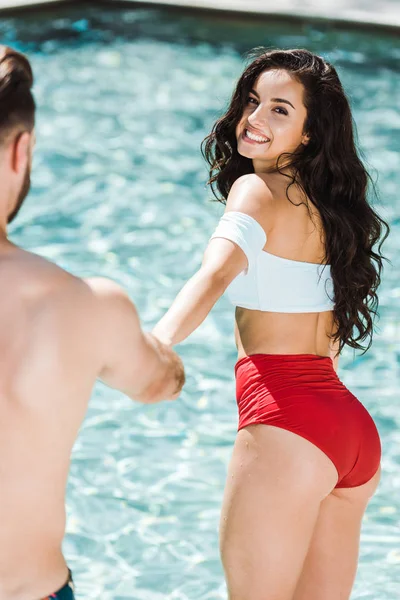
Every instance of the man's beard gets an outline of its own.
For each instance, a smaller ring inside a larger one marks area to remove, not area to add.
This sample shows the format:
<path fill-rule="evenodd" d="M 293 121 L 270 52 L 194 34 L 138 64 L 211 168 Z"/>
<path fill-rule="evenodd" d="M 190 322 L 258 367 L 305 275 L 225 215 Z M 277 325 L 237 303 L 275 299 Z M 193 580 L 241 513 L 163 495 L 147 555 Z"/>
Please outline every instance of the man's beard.
<path fill-rule="evenodd" d="M 13 211 L 8 217 L 8 224 L 12 222 L 18 214 L 22 206 L 24 201 L 28 194 L 30 190 L 31 184 L 31 180 L 30 176 L 31 172 L 30 166 L 28 164 L 26 171 L 24 179 L 20 193 L 18 197 L 16 205 Z"/>

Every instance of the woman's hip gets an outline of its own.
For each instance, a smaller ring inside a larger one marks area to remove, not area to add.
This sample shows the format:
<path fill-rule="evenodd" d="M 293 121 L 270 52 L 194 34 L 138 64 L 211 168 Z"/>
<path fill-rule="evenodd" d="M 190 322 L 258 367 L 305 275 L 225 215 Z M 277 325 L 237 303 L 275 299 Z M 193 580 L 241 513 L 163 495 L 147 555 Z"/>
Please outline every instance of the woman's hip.
<path fill-rule="evenodd" d="M 330 358 L 311 355 L 260 355 L 247 356 L 238 362 L 235 368 L 236 378 L 237 400 L 239 412 L 239 430 L 250 425 L 263 424 L 285 429 L 306 439 L 318 447 L 332 460 L 339 474 L 338 487 L 351 487 L 365 483 L 378 470 L 381 454 L 380 438 L 375 425 L 369 413 L 359 400 L 344 386 L 337 376 Z"/>

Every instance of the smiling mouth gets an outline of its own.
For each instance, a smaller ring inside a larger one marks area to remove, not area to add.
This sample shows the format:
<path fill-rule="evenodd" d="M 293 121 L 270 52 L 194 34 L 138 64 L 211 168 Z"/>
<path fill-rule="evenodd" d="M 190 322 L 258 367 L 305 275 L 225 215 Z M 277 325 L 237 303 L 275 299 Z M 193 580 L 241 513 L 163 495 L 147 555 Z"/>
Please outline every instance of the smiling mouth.
<path fill-rule="evenodd" d="M 260 144 L 264 144 L 270 141 L 270 139 L 259 135 L 257 135 L 247 129 L 245 129 L 243 133 L 243 137 L 245 140 L 249 140 Z"/>

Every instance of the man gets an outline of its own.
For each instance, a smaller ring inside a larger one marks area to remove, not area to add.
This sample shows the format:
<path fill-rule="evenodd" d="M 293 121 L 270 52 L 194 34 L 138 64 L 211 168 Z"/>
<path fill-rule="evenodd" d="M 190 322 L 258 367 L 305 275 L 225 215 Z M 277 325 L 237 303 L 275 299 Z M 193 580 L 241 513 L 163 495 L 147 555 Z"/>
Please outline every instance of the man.
<path fill-rule="evenodd" d="M 34 143 L 34 118 L 35 106 L 31 91 L 33 80 L 30 64 L 24 56 L 4 46 L 0 47 L 0 395 L 0 600 L 34 600 L 46 598 L 73 599 L 72 580 L 61 551 L 65 527 L 64 497 L 72 447 L 85 413 L 96 378 L 136 399 L 145 403 L 177 398 L 184 382 L 183 366 L 176 354 L 149 334 L 142 333 L 136 310 L 126 294 L 114 283 L 105 279 L 81 280 L 43 259 L 17 247 L 7 239 L 7 226 L 16 216 L 29 190 L 31 161 Z"/>

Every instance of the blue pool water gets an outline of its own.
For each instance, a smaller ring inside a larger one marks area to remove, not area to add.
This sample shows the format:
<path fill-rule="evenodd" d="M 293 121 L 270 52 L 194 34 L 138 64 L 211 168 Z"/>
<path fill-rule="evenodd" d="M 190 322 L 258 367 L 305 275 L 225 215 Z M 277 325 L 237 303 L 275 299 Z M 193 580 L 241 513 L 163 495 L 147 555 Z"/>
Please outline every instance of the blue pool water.
<path fill-rule="evenodd" d="M 38 141 L 31 196 L 12 231 L 14 241 L 57 262 L 80 276 L 103 274 L 124 284 L 139 308 L 145 327 L 150 328 L 169 306 L 179 289 L 199 266 L 203 251 L 222 208 L 210 202 L 205 185 L 207 173 L 199 151 L 199 144 L 225 106 L 234 82 L 242 70 L 242 54 L 253 46 L 305 46 L 330 58 L 338 67 L 352 101 L 360 141 L 381 195 L 380 211 L 392 224 L 392 234 L 385 251 L 394 264 L 386 269 L 382 286 L 380 330 L 368 355 L 354 357 L 348 350 L 341 359 L 341 376 L 373 413 L 383 438 L 383 477 L 380 489 L 370 505 L 363 530 L 360 566 L 353 599 L 394 600 L 400 596 L 400 400 L 399 396 L 400 332 L 400 274 L 397 258 L 400 247 L 400 71 L 400 50 L 397 38 L 273 22 L 258 22 L 157 11 L 85 8 L 84 15 L 76 8 L 0 20 L 1 40 L 27 51 L 35 69 L 38 110 Z M 226 598 L 218 552 L 217 528 L 225 475 L 237 427 L 232 368 L 234 364 L 233 310 L 222 298 L 200 329 L 179 348 L 189 372 L 186 387 L 179 402 L 144 408 L 99 385 L 95 393 L 74 451 L 67 499 L 68 523 L 65 552 L 76 579 L 79 599 L 126 600 L 210 600 Z"/>

